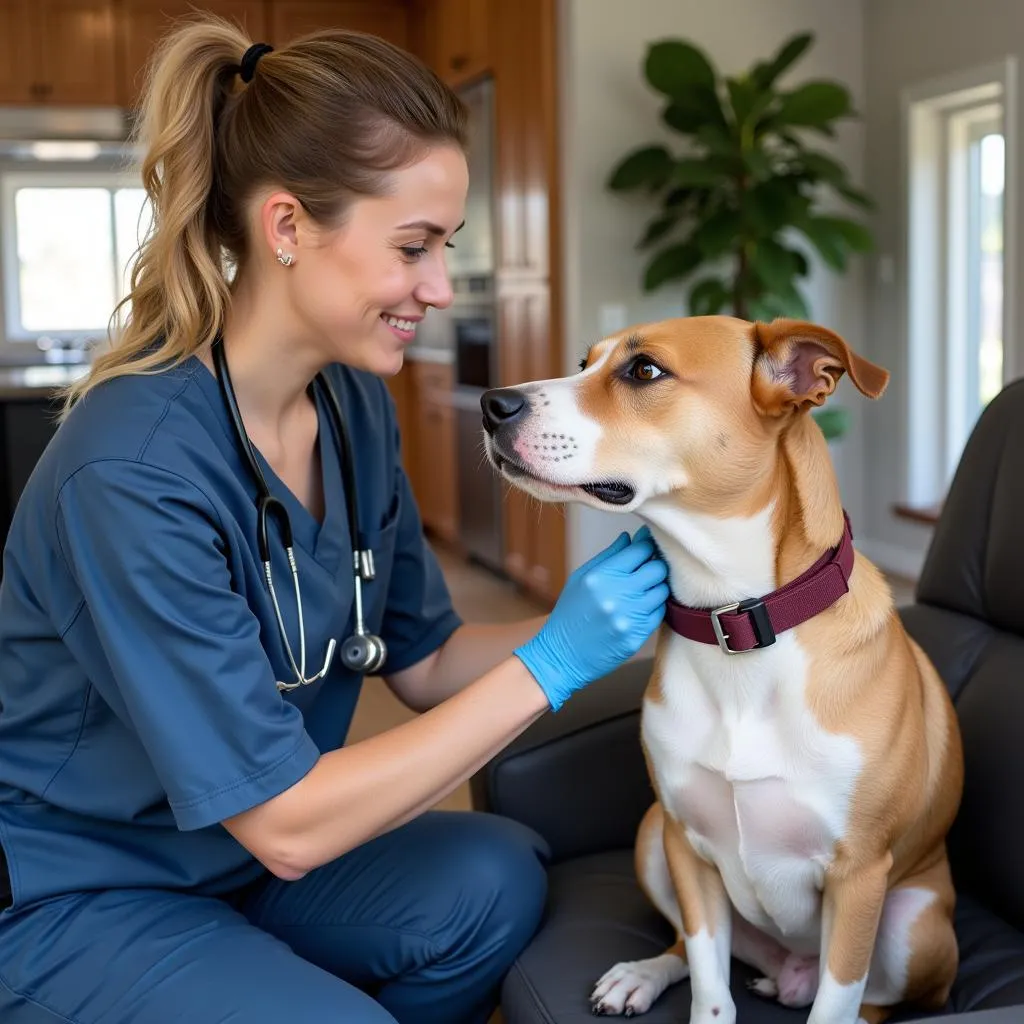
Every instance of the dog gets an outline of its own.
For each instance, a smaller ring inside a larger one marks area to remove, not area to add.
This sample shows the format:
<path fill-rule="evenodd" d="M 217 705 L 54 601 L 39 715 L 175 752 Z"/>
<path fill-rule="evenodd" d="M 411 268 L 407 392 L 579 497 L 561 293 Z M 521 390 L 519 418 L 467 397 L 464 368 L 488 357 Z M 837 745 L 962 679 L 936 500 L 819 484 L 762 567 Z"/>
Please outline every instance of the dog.
<path fill-rule="evenodd" d="M 635 513 L 648 524 L 670 571 L 671 592 L 641 715 L 641 742 L 656 800 L 639 827 L 634 856 L 639 883 L 654 906 L 673 925 L 678 941 L 656 958 L 613 965 L 590 994 L 593 1013 L 630 1016 L 646 1012 L 667 987 L 689 976 L 692 988 L 691 1024 L 733 1024 L 737 1013 L 730 989 L 731 956 L 760 973 L 749 987 L 765 998 L 809 1009 L 809 1024 L 880 1024 L 902 1003 L 929 1009 L 944 1005 L 959 965 L 953 918 L 955 898 L 945 839 L 959 807 L 963 783 L 962 743 L 951 699 L 928 657 L 902 627 L 887 583 L 874 565 L 855 549 L 825 438 L 811 412 L 833 394 L 843 374 L 868 398 L 880 398 L 890 377 L 826 327 L 788 318 L 766 323 L 719 316 L 687 317 L 633 327 L 593 345 L 576 375 L 489 391 L 483 398 L 485 450 L 492 467 L 515 486 L 545 502 L 580 502 L 604 510 Z"/>

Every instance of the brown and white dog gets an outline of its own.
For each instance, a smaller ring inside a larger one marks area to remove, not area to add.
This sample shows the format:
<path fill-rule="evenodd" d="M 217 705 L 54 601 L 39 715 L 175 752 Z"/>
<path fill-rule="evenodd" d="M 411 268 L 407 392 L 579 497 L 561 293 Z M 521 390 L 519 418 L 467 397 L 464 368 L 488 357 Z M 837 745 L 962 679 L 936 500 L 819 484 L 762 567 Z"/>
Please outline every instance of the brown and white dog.
<path fill-rule="evenodd" d="M 491 462 L 509 481 L 545 502 L 580 501 L 599 508 L 635 512 L 648 523 L 669 566 L 672 595 L 642 713 L 642 741 L 657 801 L 641 822 L 635 864 L 643 890 L 676 930 L 678 941 L 659 957 L 613 965 L 590 994 L 594 1013 L 631 1015 L 645 1012 L 666 988 L 690 974 L 692 990 L 691 1024 L 732 1024 L 737 1012 L 729 990 L 731 954 L 761 973 L 751 988 L 790 1006 L 811 1006 L 809 1024 L 878 1024 L 901 1002 L 937 1007 L 947 996 L 959 962 L 952 920 L 955 897 L 944 843 L 962 791 L 962 752 L 956 718 L 946 690 L 925 654 L 901 627 L 888 586 L 876 568 L 852 546 L 826 441 L 808 411 L 831 395 L 844 372 L 864 395 L 878 398 L 889 373 L 858 355 L 834 332 L 792 319 L 756 324 L 725 317 L 694 317 L 638 326 L 593 346 L 577 375 L 493 391 L 484 396 L 485 446 Z M 802 597 L 780 589 L 809 573 Z M 738 603 L 771 595 L 749 613 Z"/>

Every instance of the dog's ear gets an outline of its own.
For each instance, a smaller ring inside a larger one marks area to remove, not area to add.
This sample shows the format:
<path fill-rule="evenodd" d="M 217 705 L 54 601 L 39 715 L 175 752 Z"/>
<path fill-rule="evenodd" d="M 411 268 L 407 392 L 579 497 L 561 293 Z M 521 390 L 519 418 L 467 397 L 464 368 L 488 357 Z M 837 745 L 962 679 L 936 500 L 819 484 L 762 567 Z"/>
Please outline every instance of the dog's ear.
<path fill-rule="evenodd" d="M 756 323 L 753 330 L 756 349 L 753 371 L 752 392 L 756 406 L 766 415 L 773 416 L 821 405 L 834 391 L 843 373 L 847 373 L 860 392 L 873 399 L 880 397 L 889 381 L 889 372 L 855 353 L 841 337 L 826 328 L 799 320 L 778 319 L 770 323 Z"/>

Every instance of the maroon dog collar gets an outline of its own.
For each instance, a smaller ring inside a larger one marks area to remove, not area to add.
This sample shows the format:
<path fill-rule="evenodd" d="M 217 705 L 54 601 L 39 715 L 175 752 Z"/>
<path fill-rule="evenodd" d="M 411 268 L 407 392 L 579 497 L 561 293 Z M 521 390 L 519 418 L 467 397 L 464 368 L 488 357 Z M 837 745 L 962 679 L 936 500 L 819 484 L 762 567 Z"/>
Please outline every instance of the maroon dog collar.
<path fill-rule="evenodd" d="M 762 598 L 751 598 L 710 610 L 690 608 L 670 597 L 667 602 L 665 621 L 674 632 L 686 638 L 721 648 L 727 654 L 737 654 L 765 648 L 774 644 L 777 634 L 792 628 L 820 614 L 848 592 L 848 583 L 854 561 L 852 528 L 844 510 L 844 529 L 840 542 L 797 578 Z"/>

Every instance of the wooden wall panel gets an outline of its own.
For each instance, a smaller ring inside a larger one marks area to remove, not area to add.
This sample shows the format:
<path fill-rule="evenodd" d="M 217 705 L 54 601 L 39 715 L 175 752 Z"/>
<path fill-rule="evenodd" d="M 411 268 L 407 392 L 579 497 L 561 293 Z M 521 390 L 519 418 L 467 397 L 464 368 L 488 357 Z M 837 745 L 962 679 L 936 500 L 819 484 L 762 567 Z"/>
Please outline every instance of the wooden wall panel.
<path fill-rule="evenodd" d="M 492 10 L 491 40 L 495 82 L 497 133 L 496 173 L 498 193 L 497 286 L 500 313 L 501 383 L 505 386 L 562 374 L 561 302 L 556 64 L 556 0 L 496 0 Z M 566 573 L 565 513 L 561 507 L 540 504 L 513 491 L 506 502 L 506 571 L 544 601 L 554 602 L 563 586 Z"/>

